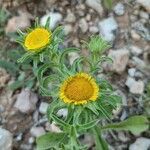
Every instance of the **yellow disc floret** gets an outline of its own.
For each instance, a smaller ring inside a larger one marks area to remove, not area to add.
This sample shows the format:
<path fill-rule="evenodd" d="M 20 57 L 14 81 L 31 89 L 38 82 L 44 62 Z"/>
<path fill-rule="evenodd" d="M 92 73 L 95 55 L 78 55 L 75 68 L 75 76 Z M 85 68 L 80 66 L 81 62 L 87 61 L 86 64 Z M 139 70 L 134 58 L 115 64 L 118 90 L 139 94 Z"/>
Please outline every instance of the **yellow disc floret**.
<path fill-rule="evenodd" d="M 24 45 L 27 49 L 29 51 L 33 52 L 40 51 L 38 50 L 44 47 L 50 42 L 51 42 L 51 37 L 52 33 L 46 29 L 41 27 L 42 28 L 37 28 L 32 31 L 28 34 L 27 35 L 25 38 Z"/>
<path fill-rule="evenodd" d="M 66 103 L 74 103 L 75 105 L 80 104 L 84 104 L 91 100 L 91 101 L 95 101 L 97 99 L 98 95 L 99 89 L 98 85 L 97 85 L 95 80 L 89 75 L 85 73 L 79 73 L 75 75 L 70 77 L 64 81 L 60 88 L 59 95 L 60 99 L 61 99 Z"/>

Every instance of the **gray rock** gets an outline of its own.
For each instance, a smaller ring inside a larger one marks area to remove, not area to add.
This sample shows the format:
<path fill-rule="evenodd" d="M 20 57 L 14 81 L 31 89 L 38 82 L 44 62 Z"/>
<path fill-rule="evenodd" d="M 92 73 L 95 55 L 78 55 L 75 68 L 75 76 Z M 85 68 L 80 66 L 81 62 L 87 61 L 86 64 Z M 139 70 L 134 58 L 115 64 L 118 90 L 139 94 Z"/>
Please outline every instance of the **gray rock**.
<path fill-rule="evenodd" d="M 100 35 L 102 35 L 105 39 L 105 40 L 109 41 L 109 42 L 114 40 L 115 38 L 114 32 L 116 32 L 118 28 L 118 25 L 116 21 L 113 17 L 109 17 L 109 18 L 103 20 L 99 22 L 99 27 Z"/>
<path fill-rule="evenodd" d="M 133 62 L 137 67 L 141 68 L 145 67 L 145 62 L 141 59 L 139 57 L 133 56 L 135 57 L 132 57 Z"/>
<path fill-rule="evenodd" d="M 46 114 L 48 106 L 49 106 L 49 104 L 45 102 L 41 102 L 40 106 L 39 107 L 39 112 L 42 114 Z"/>
<path fill-rule="evenodd" d="M 143 53 L 143 50 L 136 46 L 135 45 L 131 45 L 130 48 L 132 54 L 138 56 Z"/>
<path fill-rule="evenodd" d="M 85 33 L 88 29 L 88 24 L 86 20 L 84 19 L 86 18 L 83 18 L 79 20 L 79 26 L 82 32 Z"/>
<path fill-rule="evenodd" d="M 18 94 L 17 99 L 14 106 L 16 108 L 21 112 L 24 113 L 28 113 L 33 112 L 36 108 L 36 104 L 38 100 L 38 99 L 37 95 L 28 89 L 23 89 L 19 95 Z"/>
<path fill-rule="evenodd" d="M 49 12 L 49 13 L 43 16 L 40 21 L 40 23 L 43 27 L 45 25 L 48 18 L 49 16 L 50 18 L 50 27 L 49 25 L 50 29 L 54 29 L 57 25 L 62 19 L 62 15 L 60 13 L 56 12 Z"/>
<path fill-rule="evenodd" d="M 94 33 L 98 33 L 99 30 L 98 27 L 94 26 L 90 26 L 92 27 L 89 27 L 89 32 Z"/>
<path fill-rule="evenodd" d="M 7 130 L 0 128 L 0 150 L 11 150 L 12 148 L 12 140 L 13 142 L 12 134 Z"/>
<path fill-rule="evenodd" d="M 137 139 L 136 140 L 134 143 L 130 145 L 129 150 L 148 150 L 150 147 L 150 139 L 142 137 L 141 137 Z"/>
<path fill-rule="evenodd" d="M 130 77 L 134 77 L 135 76 L 136 68 L 130 68 L 129 70 L 128 68 L 128 73 Z"/>
<path fill-rule="evenodd" d="M 32 127 L 30 131 L 31 135 L 35 137 L 38 137 L 45 134 L 45 132 L 44 128 L 39 126 L 40 127 Z"/>
<path fill-rule="evenodd" d="M 125 49 L 120 49 L 116 50 L 110 50 L 108 56 L 113 59 L 113 63 L 108 65 L 109 70 L 114 71 L 118 73 L 122 73 L 126 68 L 129 58 L 129 51 Z"/>
<path fill-rule="evenodd" d="M 65 35 L 66 35 L 70 34 L 73 30 L 73 29 L 72 25 L 68 24 L 64 25 L 64 31 Z"/>
<path fill-rule="evenodd" d="M 86 0 L 86 4 L 93 9 L 99 13 L 99 15 L 102 15 L 103 13 L 103 8 L 101 2 L 101 0 Z"/>
<path fill-rule="evenodd" d="M 117 14 L 119 16 L 123 15 L 125 13 L 125 9 L 123 4 L 121 3 L 116 3 L 118 4 L 114 7 L 113 11 L 114 9 L 115 14 Z"/>
<path fill-rule="evenodd" d="M 131 30 L 131 36 L 133 39 L 137 41 L 141 39 L 141 37 L 135 30 Z"/>
<path fill-rule="evenodd" d="M 136 0 L 136 2 L 143 6 L 148 12 L 149 14 L 150 12 L 150 0 Z"/>
<path fill-rule="evenodd" d="M 67 11 L 67 15 L 65 19 L 64 19 L 66 22 L 73 23 L 76 21 L 76 18 L 74 14 L 69 10 Z"/>
<path fill-rule="evenodd" d="M 46 130 L 52 132 L 58 133 L 62 132 L 59 127 L 54 123 L 56 122 L 52 122 L 51 125 L 48 121 L 46 124 Z"/>
<path fill-rule="evenodd" d="M 65 108 L 61 108 L 63 109 L 58 110 L 57 115 L 60 117 L 65 117 L 63 118 L 67 117 L 68 113 L 68 110 Z"/>
<path fill-rule="evenodd" d="M 75 52 L 72 52 L 68 54 L 69 58 L 69 61 L 71 65 L 72 65 L 74 61 L 78 58 L 79 58 L 79 54 Z"/>
<path fill-rule="evenodd" d="M 144 88 L 144 82 L 141 80 L 136 81 L 134 78 L 128 77 L 125 84 L 128 86 L 130 92 L 134 94 L 143 94 Z"/>

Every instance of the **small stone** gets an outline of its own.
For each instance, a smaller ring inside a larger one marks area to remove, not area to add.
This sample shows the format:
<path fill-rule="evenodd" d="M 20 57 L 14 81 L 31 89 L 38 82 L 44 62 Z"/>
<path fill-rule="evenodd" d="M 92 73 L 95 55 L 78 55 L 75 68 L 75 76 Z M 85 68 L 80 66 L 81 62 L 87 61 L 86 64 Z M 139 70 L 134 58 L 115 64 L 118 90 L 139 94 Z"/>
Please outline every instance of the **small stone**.
<path fill-rule="evenodd" d="M 88 29 L 88 24 L 85 19 L 86 18 L 83 18 L 79 20 L 79 26 L 82 32 L 85 33 Z"/>
<path fill-rule="evenodd" d="M 86 0 L 86 4 L 93 9 L 98 12 L 100 16 L 103 14 L 103 8 L 101 2 L 101 0 Z"/>
<path fill-rule="evenodd" d="M 145 67 L 145 62 L 139 58 L 135 56 L 133 57 L 132 58 L 133 61 L 136 66 L 141 68 Z"/>
<path fill-rule="evenodd" d="M 60 117 L 65 117 L 63 118 L 67 117 L 68 113 L 68 110 L 65 108 L 61 108 L 63 109 L 58 110 L 57 115 Z"/>
<path fill-rule="evenodd" d="M 67 15 L 65 19 L 64 19 L 66 22 L 73 23 L 76 21 L 76 18 L 74 14 L 69 10 L 67 11 Z"/>
<path fill-rule="evenodd" d="M 19 95 L 18 93 L 17 99 L 14 106 L 16 108 L 21 112 L 24 113 L 28 113 L 33 112 L 36 108 L 36 104 L 38 100 L 38 99 L 37 95 L 28 89 L 23 89 Z"/>
<path fill-rule="evenodd" d="M 135 30 L 131 30 L 131 36 L 133 39 L 137 41 L 141 39 L 141 37 Z"/>
<path fill-rule="evenodd" d="M 45 131 L 43 127 L 32 127 L 30 131 L 31 135 L 35 137 L 38 137 L 45 134 Z"/>
<path fill-rule="evenodd" d="M 128 87 L 130 92 L 134 94 L 143 94 L 144 88 L 144 82 L 140 80 L 138 81 L 137 82 L 134 78 L 128 77 L 126 83 L 125 83 Z"/>
<path fill-rule="evenodd" d="M 150 146 L 150 139 L 143 137 L 141 137 L 137 139 L 136 140 L 134 143 L 129 146 L 129 150 L 148 150 Z"/>
<path fill-rule="evenodd" d="M 2 128 L 0 128 L 0 150 L 12 150 L 12 142 L 13 140 L 12 135 L 9 131 Z"/>
<path fill-rule="evenodd" d="M 51 125 L 48 121 L 46 124 L 46 130 L 52 132 L 58 133 L 62 132 L 58 126 L 57 126 L 53 121 Z"/>
<path fill-rule="evenodd" d="M 69 61 L 71 65 L 72 65 L 74 61 L 78 58 L 79 58 L 79 54 L 75 52 L 71 52 L 67 55 L 69 56 Z"/>
<path fill-rule="evenodd" d="M 149 20 L 149 14 L 143 11 L 140 11 L 140 14 L 139 14 L 141 18 L 143 18 L 147 20 L 148 18 Z"/>
<path fill-rule="evenodd" d="M 86 145 L 89 150 L 92 146 L 93 146 L 95 142 L 92 136 L 91 136 L 87 134 L 86 134 L 84 138 L 85 139 L 81 139 L 81 143 L 84 145 Z"/>
<path fill-rule="evenodd" d="M 35 142 L 35 138 L 34 137 L 30 137 L 28 141 L 29 144 L 33 144 Z"/>
<path fill-rule="evenodd" d="M 123 4 L 121 3 L 116 3 L 118 4 L 114 7 L 114 11 L 116 15 L 120 16 L 124 14 L 125 13 L 125 9 Z"/>
<path fill-rule="evenodd" d="M 149 14 L 150 12 L 150 0 L 136 0 L 136 2 L 143 6 L 148 12 Z"/>
<path fill-rule="evenodd" d="M 130 77 L 134 77 L 135 75 L 136 69 L 134 68 L 130 68 L 129 70 L 128 68 L 128 73 Z"/>
<path fill-rule="evenodd" d="M 109 42 L 114 40 L 115 38 L 114 32 L 116 32 L 118 28 L 118 25 L 116 21 L 113 17 L 109 17 L 109 18 L 103 20 L 99 22 L 99 27 L 100 35 L 102 35 L 106 41 L 107 40 Z"/>
<path fill-rule="evenodd" d="M 113 63 L 111 64 L 109 64 L 109 69 L 116 72 L 120 74 L 121 73 L 125 70 L 128 63 L 129 57 L 129 51 L 125 49 L 119 49 L 117 50 L 113 51 L 115 50 L 110 50 L 108 56 L 113 59 Z"/>
<path fill-rule="evenodd" d="M 73 29 L 72 25 L 68 24 L 64 26 L 64 31 L 65 35 L 66 35 L 70 34 L 73 30 Z"/>
<path fill-rule="evenodd" d="M 89 27 L 89 32 L 94 33 L 98 33 L 99 30 L 98 27 L 94 26 L 90 26 L 92 27 Z"/>
<path fill-rule="evenodd" d="M 40 21 L 41 25 L 44 26 L 45 25 L 48 18 L 49 16 L 50 18 L 50 24 L 49 28 L 53 30 L 58 24 L 58 22 L 59 24 L 62 19 L 62 15 L 60 13 L 56 12 L 49 12 L 49 13 L 43 16 Z"/>
<path fill-rule="evenodd" d="M 49 106 L 49 104 L 45 102 L 41 102 L 40 106 L 39 107 L 39 112 L 42 114 L 46 114 L 48 106 Z"/>
<path fill-rule="evenodd" d="M 138 47 L 134 45 L 132 45 L 131 47 L 130 45 L 131 52 L 132 54 L 138 56 L 143 53 L 143 50 Z"/>
<path fill-rule="evenodd" d="M 7 73 L 5 69 L 1 68 L 0 69 L 0 88 L 5 86 L 6 82 L 8 82 L 9 78 L 10 80 L 10 75 Z"/>
<path fill-rule="evenodd" d="M 31 14 L 27 13 L 29 12 L 23 11 L 19 11 L 19 16 L 15 16 L 9 19 L 5 29 L 6 34 L 7 33 L 16 32 L 18 29 L 23 30 L 31 26 L 30 19 L 32 18 Z"/>

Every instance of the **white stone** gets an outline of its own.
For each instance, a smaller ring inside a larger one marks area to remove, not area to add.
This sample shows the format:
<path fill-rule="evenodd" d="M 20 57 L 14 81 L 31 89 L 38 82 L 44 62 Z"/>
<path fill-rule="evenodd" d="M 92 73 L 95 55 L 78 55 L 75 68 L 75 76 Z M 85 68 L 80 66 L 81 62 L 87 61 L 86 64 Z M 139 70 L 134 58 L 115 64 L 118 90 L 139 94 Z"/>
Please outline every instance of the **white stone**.
<path fill-rule="evenodd" d="M 72 25 L 68 24 L 66 25 L 64 25 L 64 31 L 65 35 L 71 34 L 70 33 L 74 30 L 73 29 Z"/>
<path fill-rule="evenodd" d="M 125 49 L 119 49 L 117 50 L 113 51 L 115 50 L 110 50 L 108 55 L 111 59 L 112 57 L 113 62 L 114 63 L 110 64 L 109 68 L 111 68 L 109 69 L 118 73 L 122 73 L 126 68 L 129 58 L 129 51 Z"/>
<path fill-rule="evenodd" d="M 19 95 L 18 93 L 17 99 L 14 106 L 16 108 L 21 112 L 24 113 L 28 113 L 33 112 L 36 108 L 36 104 L 38 100 L 38 99 L 37 95 L 28 89 L 23 89 Z"/>
<path fill-rule="evenodd" d="M 133 57 L 132 58 L 132 59 L 134 63 L 136 66 L 141 68 L 145 67 L 145 62 L 141 59 L 135 56 Z"/>
<path fill-rule="evenodd" d="M 135 76 L 136 68 L 130 68 L 129 70 L 128 68 L 128 73 L 130 77 L 134 77 Z"/>
<path fill-rule="evenodd" d="M 49 16 L 50 18 L 50 24 L 49 28 L 53 30 L 62 19 L 62 15 L 60 13 L 56 12 L 49 12 L 49 13 L 43 16 L 40 21 L 40 23 L 43 27 L 45 25 L 48 18 Z"/>
<path fill-rule="evenodd" d="M 69 10 L 67 11 L 67 15 L 65 19 L 64 19 L 66 22 L 73 23 L 76 21 L 76 18 L 74 14 Z"/>
<path fill-rule="evenodd" d="M 0 150 L 12 150 L 12 142 L 13 140 L 12 135 L 8 130 L 0 128 Z"/>
<path fill-rule="evenodd" d="M 139 3 L 140 4 L 150 13 L 150 0 L 136 0 L 138 4 Z"/>
<path fill-rule="evenodd" d="M 89 32 L 93 33 L 97 33 L 99 31 L 98 27 L 94 26 L 90 26 L 92 27 L 89 27 Z"/>
<path fill-rule="evenodd" d="M 71 65 L 72 65 L 74 61 L 78 58 L 79 58 L 79 54 L 75 52 L 71 52 L 67 55 L 69 56 L 69 61 Z"/>
<path fill-rule="evenodd" d="M 113 11 L 114 9 L 115 14 L 117 14 L 119 16 L 123 15 L 125 13 L 125 9 L 123 4 L 121 3 L 116 3 L 118 4 L 114 7 Z"/>
<path fill-rule="evenodd" d="M 142 54 L 143 50 L 138 47 L 134 45 L 132 45 L 131 47 L 130 45 L 131 52 L 133 55 L 140 56 L 138 55 Z"/>
<path fill-rule="evenodd" d="M 102 15 L 103 13 L 103 8 L 101 2 L 101 0 L 86 0 L 86 4 L 93 9 L 99 13 L 99 15 Z"/>
<path fill-rule="evenodd" d="M 136 81 L 134 78 L 128 77 L 125 84 L 128 86 L 130 92 L 134 94 L 143 94 L 144 88 L 144 82 L 140 80 Z"/>
<path fill-rule="evenodd" d="M 30 143 L 28 144 L 33 144 L 35 142 L 35 138 L 34 137 L 30 137 L 28 141 Z"/>
<path fill-rule="evenodd" d="M 142 137 L 141 137 L 137 139 L 136 140 L 133 144 L 130 145 L 129 150 L 148 150 L 150 146 L 150 139 Z"/>
<path fill-rule="evenodd" d="M 54 123 L 56 122 L 52 122 L 52 123 L 51 125 L 48 121 L 46 124 L 46 130 L 52 132 L 58 133 L 62 132 L 59 127 Z"/>
<path fill-rule="evenodd" d="M 39 112 L 42 114 L 46 114 L 48 106 L 49 106 L 49 104 L 45 102 L 41 102 L 40 106 L 39 107 Z"/>
<path fill-rule="evenodd" d="M 135 40 L 137 41 L 140 40 L 141 36 L 134 30 L 131 30 L 131 37 Z"/>
<path fill-rule="evenodd" d="M 118 27 L 118 25 L 116 21 L 113 17 L 109 17 L 109 18 L 103 20 L 99 22 L 99 26 L 100 34 L 101 35 L 103 36 L 105 40 L 109 41 L 109 42 L 114 40 L 115 38 L 114 32 L 117 31 Z"/>
<path fill-rule="evenodd" d="M 140 17 L 145 19 L 149 19 L 149 14 L 143 11 L 140 11 Z"/>
<path fill-rule="evenodd" d="M 35 137 L 38 137 L 45 134 L 45 131 L 43 127 L 32 127 L 30 131 L 31 135 Z"/>
<path fill-rule="evenodd" d="M 65 108 L 61 108 L 63 109 L 58 110 L 57 115 L 60 117 L 65 117 L 63 118 L 67 117 L 68 113 L 68 110 Z"/>
<path fill-rule="evenodd" d="M 79 20 L 79 26 L 82 32 L 85 33 L 88 29 L 88 24 L 86 20 L 84 19 L 86 18 L 83 18 Z"/>

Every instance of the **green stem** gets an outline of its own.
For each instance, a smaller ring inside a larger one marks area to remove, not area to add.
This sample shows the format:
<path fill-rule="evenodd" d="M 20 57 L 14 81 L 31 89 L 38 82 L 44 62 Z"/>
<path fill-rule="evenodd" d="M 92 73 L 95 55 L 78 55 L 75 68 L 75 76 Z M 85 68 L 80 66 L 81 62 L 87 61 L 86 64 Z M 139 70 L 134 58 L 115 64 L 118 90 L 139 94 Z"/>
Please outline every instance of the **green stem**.
<path fill-rule="evenodd" d="M 101 133 L 100 129 L 96 126 L 92 129 L 94 135 L 96 147 L 96 150 L 108 150 L 108 146 L 105 140 L 101 137 Z"/>

